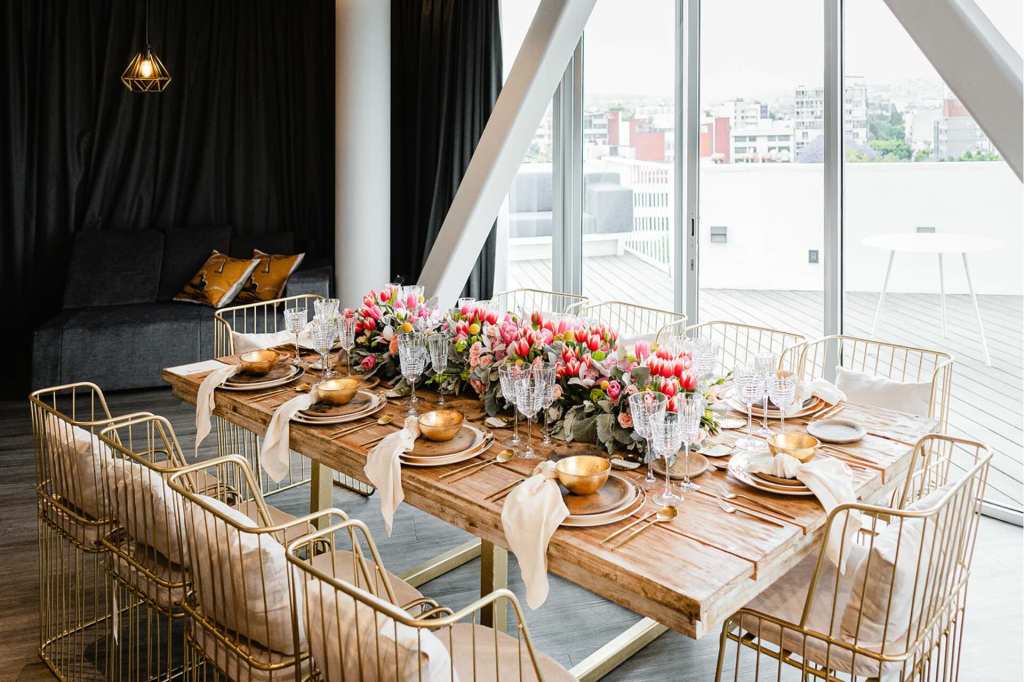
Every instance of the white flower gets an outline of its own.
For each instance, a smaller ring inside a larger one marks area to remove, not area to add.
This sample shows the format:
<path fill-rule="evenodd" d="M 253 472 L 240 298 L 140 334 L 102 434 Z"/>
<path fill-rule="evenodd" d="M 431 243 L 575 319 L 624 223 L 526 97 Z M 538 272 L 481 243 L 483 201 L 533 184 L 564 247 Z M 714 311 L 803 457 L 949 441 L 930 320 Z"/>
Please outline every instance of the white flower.
<path fill-rule="evenodd" d="M 387 325 L 382 331 L 381 333 L 384 339 L 390 341 L 394 334 L 394 329 L 391 325 Z"/>

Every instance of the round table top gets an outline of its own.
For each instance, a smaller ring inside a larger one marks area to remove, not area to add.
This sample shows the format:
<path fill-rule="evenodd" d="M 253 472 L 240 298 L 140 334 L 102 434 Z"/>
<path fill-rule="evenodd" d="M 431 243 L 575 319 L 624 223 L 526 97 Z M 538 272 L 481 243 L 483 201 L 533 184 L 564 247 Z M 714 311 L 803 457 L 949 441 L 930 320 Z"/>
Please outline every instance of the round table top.
<path fill-rule="evenodd" d="M 865 238 L 862 243 L 867 246 L 892 251 L 924 253 L 966 253 L 992 250 L 1000 247 L 1002 242 L 985 236 L 961 233 L 888 233 Z"/>

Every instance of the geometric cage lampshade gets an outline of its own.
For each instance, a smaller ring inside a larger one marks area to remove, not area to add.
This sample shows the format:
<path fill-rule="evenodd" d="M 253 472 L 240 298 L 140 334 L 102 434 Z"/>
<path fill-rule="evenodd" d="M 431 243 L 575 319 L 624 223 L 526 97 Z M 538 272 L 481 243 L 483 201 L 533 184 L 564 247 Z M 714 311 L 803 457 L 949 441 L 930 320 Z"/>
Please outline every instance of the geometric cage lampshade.
<path fill-rule="evenodd" d="M 132 92 L 161 92 L 167 88 L 171 81 L 171 76 L 157 55 L 153 53 L 148 44 L 145 50 L 137 54 L 122 74 L 121 81 Z"/>

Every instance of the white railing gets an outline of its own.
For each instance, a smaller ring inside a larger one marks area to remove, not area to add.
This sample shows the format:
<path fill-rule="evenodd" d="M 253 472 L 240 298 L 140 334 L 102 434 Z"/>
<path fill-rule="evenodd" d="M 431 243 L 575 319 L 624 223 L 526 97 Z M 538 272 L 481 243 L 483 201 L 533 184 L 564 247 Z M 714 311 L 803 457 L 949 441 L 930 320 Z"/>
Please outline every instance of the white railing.
<path fill-rule="evenodd" d="M 670 270 L 673 247 L 673 165 L 669 162 L 641 161 L 618 157 L 606 157 L 599 163 L 610 170 L 621 171 L 621 185 L 632 189 L 633 217 L 633 232 L 624 234 L 624 250 L 665 272 Z"/>

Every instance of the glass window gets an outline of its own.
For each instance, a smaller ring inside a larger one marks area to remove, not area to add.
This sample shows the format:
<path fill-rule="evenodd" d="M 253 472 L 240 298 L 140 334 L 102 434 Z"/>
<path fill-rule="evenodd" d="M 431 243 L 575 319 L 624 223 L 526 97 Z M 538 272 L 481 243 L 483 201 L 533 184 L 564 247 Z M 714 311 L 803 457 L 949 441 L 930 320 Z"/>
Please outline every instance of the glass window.
<path fill-rule="evenodd" d="M 732 320 L 798 332 L 810 337 L 820 336 L 823 329 L 823 264 L 809 262 L 808 251 L 823 249 L 823 124 L 823 3 L 815 0 L 793 0 L 782 13 L 776 3 L 754 3 L 743 0 L 719 0 L 701 3 L 701 54 L 700 226 L 699 311 L 701 321 Z M 714 225 L 729 225 L 728 242 L 719 244 L 710 228 Z M 791 144 L 767 144 L 771 138 L 792 140 Z"/>
<path fill-rule="evenodd" d="M 1021 403 L 1021 308 L 1024 289 L 1019 260 L 1022 249 L 1020 183 L 976 122 L 881 0 L 864 0 L 846 4 L 845 37 L 847 80 L 858 84 L 854 93 L 857 128 L 847 128 L 844 181 L 844 332 L 951 353 L 956 361 L 950 412 L 950 433 L 983 440 L 996 452 L 987 496 L 1001 503 L 1021 508 Z M 979 3 L 1007 39 L 1020 45 L 1021 5 L 1018 0 L 988 0 Z M 969 291 L 972 284 L 977 297 L 977 311 Z M 977 313 L 986 332 L 984 343 Z"/>
<path fill-rule="evenodd" d="M 623 300 L 669 310 L 673 308 L 673 254 L 675 129 L 674 124 L 675 2 L 671 0 L 602 0 L 594 8 L 584 34 L 583 274 L 583 293 L 594 300 Z"/>

